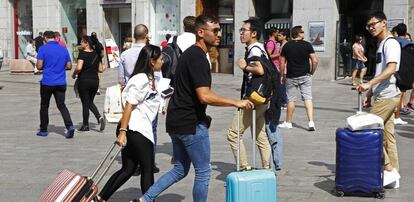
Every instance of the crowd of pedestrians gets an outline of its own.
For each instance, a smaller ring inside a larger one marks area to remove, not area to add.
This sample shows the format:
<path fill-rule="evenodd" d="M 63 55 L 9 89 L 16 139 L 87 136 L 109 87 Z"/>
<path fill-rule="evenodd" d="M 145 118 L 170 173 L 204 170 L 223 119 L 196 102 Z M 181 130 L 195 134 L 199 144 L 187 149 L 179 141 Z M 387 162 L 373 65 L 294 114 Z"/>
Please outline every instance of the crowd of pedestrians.
<path fill-rule="evenodd" d="M 174 92 L 168 100 L 159 93 L 158 85 L 163 77 L 161 70 L 164 61 L 164 54 L 161 47 L 151 45 L 147 25 L 140 24 L 134 27 L 134 41 L 131 46 L 121 54 L 118 72 L 118 83 L 122 92 L 123 110 L 122 118 L 118 124 L 116 142 L 125 148 L 122 151 L 122 168 L 112 175 L 95 200 L 104 202 L 140 168 L 142 195 L 133 201 L 153 201 L 166 189 L 187 176 L 191 163 L 194 167 L 195 175 L 192 195 L 194 201 L 207 201 L 209 183 L 211 172 L 211 149 L 209 135 L 209 129 L 212 118 L 206 114 L 207 105 L 236 108 L 227 136 L 230 148 L 237 162 L 238 134 L 242 135 L 255 121 L 256 144 L 261 155 L 262 169 L 282 170 L 283 152 L 282 128 L 292 129 L 295 104 L 299 93 L 304 103 L 308 120 L 307 124 L 309 132 L 316 130 L 313 114 L 312 80 L 318 66 L 318 59 L 311 44 L 305 40 L 305 30 L 299 25 L 289 30 L 270 30 L 267 43 L 260 43 L 262 28 L 259 19 L 246 19 L 239 30 L 240 42 L 246 45 L 245 57 L 238 60 L 237 66 L 244 72 L 240 99 L 225 98 L 215 93 L 211 88 L 211 64 L 208 53 L 210 48 L 219 46 L 221 35 L 221 29 L 217 18 L 203 15 L 197 17 L 189 16 L 183 19 L 184 32 L 175 39 L 171 37 L 162 43 L 164 48 L 175 40 L 182 53 L 171 82 L 174 87 Z M 404 92 L 409 89 L 398 89 L 394 73 L 399 70 L 401 48 L 400 44 L 408 42 L 406 25 L 400 24 L 394 30 L 398 40 L 392 40 L 393 36 L 387 29 L 387 18 L 381 11 L 369 16 L 366 28 L 379 42 L 375 75 L 370 81 L 364 82 L 367 61 L 361 35 L 355 35 L 355 41 L 353 45 L 353 61 L 352 84 L 360 92 L 367 91 L 363 106 L 370 107 L 373 100 L 371 112 L 381 117 L 384 121 L 384 185 L 399 188 L 399 165 L 395 132 L 395 124 L 406 124 L 400 117 L 400 110 L 407 109 L 413 110 L 414 96 L 412 92 L 409 104 L 404 105 Z M 35 64 L 35 68 L 43 73 L 40 88 L 41 99 L 40 114 L 40 129 L 37 136 L 47 136 L 49 101 L 53 94 L 67 129 L 66 138 L 72 138 L 76 131 L 65 103 L 66 71 L 72 68 L 71 59 L 63 41 L 60 40 L 60 33 L 46 31 L 33 39 L 26 49 L 26 58 Z M 105 121 L 94 102 L 103 70 L 103 48 L 95 36 L 82 36 L 80 53 L 72 77 L 77 79 L 79 96 L 82 104 L 83 121 L 78 131 L 89 131 L 89 110 L 93 112 L 101 131 L 105 129 Z M 256 58 L 264 58 L 270 61 L 280 75 L 279 83 L 280 107 L 270 120 L 267 113 L 274 100 L 264 104 L 254 103 L 250 100 L 246 89 L 251 78 L 263 76 L 266 72 L 262 63 Z M 159 112 L 165 113 L 166 107 L 166 129 L 172 141 L 173 168 L 158 179 L 154 180 L 156 150 L 158 117 Z M 240 169 L 247 170 L 251 168 L 247 163 L 246 151 L 241 138 L 240 147 Z M 287 107 L 286 120 L 279 125 L 280 112 Z M 356 83 L 356 74 L 360 70 L 360 80 Z M 239 112 L 241 121 L 237 124 Z"/>
<path fill-rule="evenodd" d="M 39 36 L 32 40 L 30 44 L 26 47 L 26 59 L 35 64 L 35 73 L 42 71 L 42 78 L 40 81 L 40 93 L 41 97 L 40 112 L 40 128 L 37 136 L 48 136 L 48 127 L 49 119 L 48 110 L 51 96 L 54 96 L 57 106 L 62 115 L 67 131 L 65 135 L 66 138 L 73 138 L 75 131 L 75 127 L 72 122 L 69 111 L 65 104 L 65 96 L 67 87 L 66 74 L 66 70 L 72 70 L 72 64 L 70 56 L 65 43 L 60 37 L 60 32 L 46 31 L 43 33 L 39 31 Z M 93 112 L 98 123 L 100 132 L 105 129 L 105 121 L 99 112 L 93 101 L 99 86 L 100 75 L 103 71 L 102 60 L 103 52 L 103 47 L 95 36 L 83 36 L 81 42 L 81 50 L 77 59 L 77 65 L 73 73 L 72 78 L 77 79 L 75 86 L 82 103 L 83 119 L 82 126 L 77 130 L 82 131 L 89 131 L 89 109 Z"/>

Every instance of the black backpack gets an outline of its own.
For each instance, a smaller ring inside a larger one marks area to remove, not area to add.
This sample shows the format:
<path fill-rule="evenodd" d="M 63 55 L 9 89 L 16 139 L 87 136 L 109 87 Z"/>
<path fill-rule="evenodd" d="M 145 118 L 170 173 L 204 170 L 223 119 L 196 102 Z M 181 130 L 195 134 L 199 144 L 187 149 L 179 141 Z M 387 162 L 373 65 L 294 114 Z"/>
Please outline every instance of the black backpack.
<path fill-rule="evenodd" d="M 253 74 L 251 79 L 248 78 L 248 72 L 244 72 L 243 84 L 242 89 L 242 93 L 246 94 L 241 96 L 249 97 L 255 90 L 259 94 L 266 99 L 265 104 L 269 101 L 272 96 L 273 92 L 273 82 L 276 78 L 278 74 L 279 74 L 274 65 L 266 56 L 268 56 L 268 53 L 264 51 L 258 46 L 254 46 L 247 52 L 246 56 L 248 56 L 253 48 L 258 48 L 262 53 L 260 57 L 256 56 L 246 59 L 247 63 L 254 61 L 259 61 L 262 65 L 264 71 L 264 75 L 257 75 Z"/>
<path fill-rule="evenodd" d="M 246 57 L 247 57 L 253 48 L 259 48 L 262 53 L 260 57 L 255 56 L 248 59 L 247 62 L 254 61 L 259 61 L 263 67 L 264 73 L 262 76 L 257 75 L 253 75 L 251 79 L 248 79 L 248 73 L 244 72 L 243 82 L 242 87 L 242 98 L 247 97 L 254 91 L 256 91 L 264 97 L 266 98 L 266 103 L 271 102 L 267 111 L 266 110 L 265 119 L 267 124 L 271 121 L 278 124 L 280 118 L 282 102 L 281 101 L 282 96 L 281 92 L 280 74 L 277 70 L 273 62 L 269 58 L 271 57 L 267 52 L 262 50 L 259 46 L 254 46 L 247 52 Z"/>
<path fill-rule="evenodd" d="M 399 69 L 394 75 L 396 78 L 396 85 L 401 89 L 407 90 L 412 89 L 412 88 L 414 81 L 414 43 L 407 43 L 403 44 L 399 41 L 397 40 L 401 46 L 401 51 L 400 64 Z M 383 51 L 382 51 L 384 54 L 384 49 L 386 41 L 384 42 Z M 386 40 L 390 39 L 391 38 L 387 38 Z"/>
<path fill-rule="evenodd" d="M 178 64 L 178 60 L 182 53 L 181 49 L 178 47 L 177 42 L 177 36 L 173 36 L 173 41 L 172 43 L 168 43 L 167 46 L 162 49 L 163 59 L 163 64 L 161 68 L 162 74 L 164 78 L 170 78 L 172 83 L 174 82 L 174 77 L 176 69 Z"/>

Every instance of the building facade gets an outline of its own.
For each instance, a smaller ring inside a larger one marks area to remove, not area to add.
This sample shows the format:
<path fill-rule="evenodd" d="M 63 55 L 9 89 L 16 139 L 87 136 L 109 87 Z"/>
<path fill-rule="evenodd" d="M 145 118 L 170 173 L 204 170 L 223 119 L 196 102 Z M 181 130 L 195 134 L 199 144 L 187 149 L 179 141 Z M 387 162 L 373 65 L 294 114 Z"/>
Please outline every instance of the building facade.
<path fill-rule="evenodd" d="M 280 30 L 287 29 L 297 25 L 302 25 L 306 35 L 306 40 L 312 43 L 319 59 L 319 69 L 315 75 L 317 79 L 331 80 L 348 75 L 350 71 L 350 48 L 355 34 L 363 34 L 369 54 L 375 49 L 375 43 L 364 28 L 367 15 L 373 10 L 383 10 L 389 19 L 389 26 L 393 26 L 401 22 L 407 23 L 410 33 L 414 31 L 414 0 L 369 0 L 365 1 L 351 0 L 254 0 L 87 0 L 0 0 L 0 45 L 3 49 L 6 65 L 10 58 L 23 58 L 25 48 L 30 38 L 36 37 L 38 32 L 48 30 L 59 31 L 72 57 L 75 61 L 81 36 L 95 31 L 102 42 L 106 39 L 113 39 L 122 52 L 122 45 L 127 38 L 132 36 L 132 26 L 141 23 L 148 25 L 151 35 L 151 44 L 159 44 L 164 39 L 166 34 L 176 35 L 182 32 L 182 20 L 185 16 L 206 13 L 218 16 L 223 29 L 221 45 L 211 52 L 213 63 L 212 71 L 217 72 L 230 73 L 240 77 L 243 73 L 234 65 L 237 60 L 244 56 L 244 45 L 240 43 L 238 30 L 246 18 L 257 17 L 262 20 L 265 29 L 275 28 Z"/>

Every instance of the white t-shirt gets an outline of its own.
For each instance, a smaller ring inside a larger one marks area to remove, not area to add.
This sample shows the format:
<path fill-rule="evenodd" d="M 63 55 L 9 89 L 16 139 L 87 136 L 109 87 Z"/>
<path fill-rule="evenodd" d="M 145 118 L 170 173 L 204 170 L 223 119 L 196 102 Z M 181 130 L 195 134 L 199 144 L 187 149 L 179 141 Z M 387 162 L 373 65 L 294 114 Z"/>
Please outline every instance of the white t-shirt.
<path fill-rule="evenodd" d="M 401 48 L 397 40 L 393 39 L 386 39 L 392 37 L 391 35 L 382 41 L 381 41 L 377 50 L 377 60 L 375 77 L 382 73 L 386 68 L 388 63 L 394 62 L 397 63 L 396 67 L 396 71 L 399 71 Z M 400 94 L 400 92 L 396 85 L 396 79 L 393 74 L 390 78 L 385 80 L 380 83 L 373 86 L 372 90 L 373 94 L 376 99 L 386 99 L 394 97 Z M 385 47 L 384 45 L 385 42 Z"/>
<path fill-rule="evenodd" d="M 256 42 L 252 44 L 247 47 L 250 52 L 247 58 L 252 58 L 250 57 L 256 56 L 260 57 L 262 55 L 262 51 L 264 51 L 265 54 L 266 52 L 266 51 L 263 45 L 264 44 L 258 43 L 260 42 Z M 260 49 L 256 48 L 258 47 L 253 48 L 254 46 L 258 46 Z M 266 53 L 265 56 L 267 57 Z"/>
<path fill-rule="evenodd" d="M 177 37 L 177 44 L 181 51 L 184 52 L 186 49 L 195 44 L 196 40 L 196 38 L 195 34 L 189 32 L 185 32 L 183 33 Z M 171 37 L 168 42 L 168 43 L 172 43 L 173 41 L 173 37 Z"/>
<path fill-rule="evenodd" d="M 129 129 L 140 133 L 152 142 L 154 143 L 154 139 L 152 127 L 152 123 L 158 113 L 159 107 L 160 107 L 161 97 L 160 93 L 157 92 L 156 87 L 157 80 L 153 81 L 155 82 L 149 80 L 146 74 L 140 73 L 131 78 L 124 89 L 122 95 L 122 99 L 133 105 L 136 105 L 136 108 L 132 111 L 129 123 Z"/>

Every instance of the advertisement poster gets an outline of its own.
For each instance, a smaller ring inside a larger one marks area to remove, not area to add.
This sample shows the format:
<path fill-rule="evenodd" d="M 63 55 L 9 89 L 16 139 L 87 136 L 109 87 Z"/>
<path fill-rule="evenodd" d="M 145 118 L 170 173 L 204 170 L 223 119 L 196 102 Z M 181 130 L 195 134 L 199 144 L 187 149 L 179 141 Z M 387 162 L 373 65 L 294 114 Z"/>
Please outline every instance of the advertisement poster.
<path fill-rule="evenodd" d="M 312 22 L 309 22 L 309 41 L 312 45 L 315 51 L 324 51 L 325 49 L 325 41 L 324 43 L 325 35 L 325 22 L 323 21 L 316 21 Z"/>
<path fill-rule="evenodd" d="M 154 44 L 160 44 L 165 38 L 168 33 L 172 36 L 178 35 L 180 31 L 180 0 L 156 0 L 155 13 L 155 39 Z"/>
<path fill-rule="evenodd" d="M 393 27 L 394 27 L 401 23 L 404 23 L 404 19 L 388 19 L 387 22 L 387 27 L 389 31 L 391 31 Z"/>

